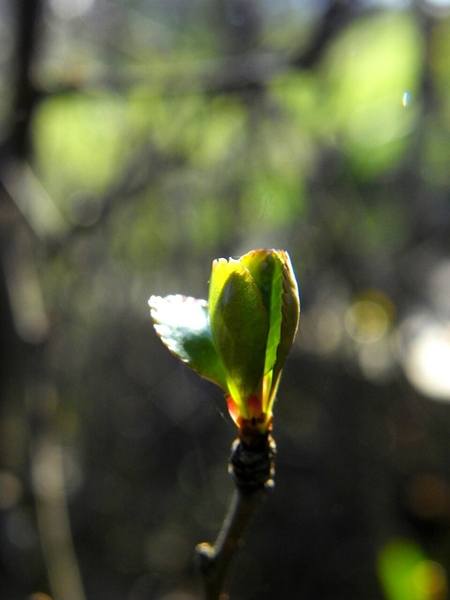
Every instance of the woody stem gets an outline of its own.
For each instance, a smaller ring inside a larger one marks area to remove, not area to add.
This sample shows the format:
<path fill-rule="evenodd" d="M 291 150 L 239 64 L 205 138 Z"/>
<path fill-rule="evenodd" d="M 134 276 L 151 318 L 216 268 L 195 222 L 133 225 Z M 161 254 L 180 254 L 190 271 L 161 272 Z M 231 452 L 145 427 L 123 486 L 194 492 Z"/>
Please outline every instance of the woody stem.
<path fill-rule="evenodd" d="M 229 583 L 231 568 L 234 559 L 255 513 L 268 488 L 273 485 L 275 445 L 271 436 L 259 434 L 249 441 L 237 440 L 233 445 L 230 463 L 230 471 L 234 479 L 235 487 L 229 509 L 220 532 L 214 545 L 204 543 L 197 545 L 196 552 L 205 591 L 205 600 L 225 600 L 229 598 L 227 591 Z"/>
<path fill-rule="evenodd" d="M 196 550 L 200 560 L 200 567 L 204 584 L 205 594 L 205 600 L 225 600 L 229 597 L 225 590 L 228 583 L 230 568 L 234 558 L 256 510 L 263 497 L 265 490 L 261 488 L 250 493 L 246 493 L 237 488 L 234 492 L 231 500 L 229 510 L 214 546 L 207 543 L 199 544 Z"/>

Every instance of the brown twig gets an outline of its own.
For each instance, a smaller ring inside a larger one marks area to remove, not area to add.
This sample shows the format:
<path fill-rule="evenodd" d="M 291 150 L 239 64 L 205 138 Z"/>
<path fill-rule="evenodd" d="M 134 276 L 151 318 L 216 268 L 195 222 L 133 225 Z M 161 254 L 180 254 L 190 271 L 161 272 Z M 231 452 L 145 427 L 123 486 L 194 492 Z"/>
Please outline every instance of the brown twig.
<path fill-rule="evenodd" d="M 220 532 L 214 545 L 207 543 L 202 543 L 197 546 L 196 552 L 201 574 L 203 579 L 206 600 L 225 600 L 229 597 L 227 591 L 232 565 L 257 508 L 265 495 L 267 489 L 273 486 L 274 464 L 276 450 L 274 441 L 271 436 L 267 434 L 262 435 L 258 434 L 245 441 L 239 439 L 233 444 L 229 470 L 234 479 L 236 488 L 232 497 L 229 509 Z"/>
<path fill-rule="evenodd" d="M 233 493 L 228 513 L 214 546 L 207 543 L 198 544 L 196 550 L 204 583 L 205 595 L 206 600 L 224 600 L 229 597 L 225 589 L 229 578 L 230 568 L 244 537 L 253 516 L 265 493 L 264 488 L 259 488 L 247 494 L 238 488 Z"/>

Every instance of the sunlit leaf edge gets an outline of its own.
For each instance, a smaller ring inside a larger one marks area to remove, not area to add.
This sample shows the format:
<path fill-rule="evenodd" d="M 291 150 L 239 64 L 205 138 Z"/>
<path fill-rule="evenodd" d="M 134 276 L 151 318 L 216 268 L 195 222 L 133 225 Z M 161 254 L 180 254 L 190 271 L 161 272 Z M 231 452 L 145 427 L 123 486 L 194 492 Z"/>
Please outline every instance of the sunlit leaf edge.
<path fill-rule="evenodd" d="M 213 340 L 209 321 L 208 304 L 205 300 L 179 295 L 170 295 L 165 297 L 151 296 L 149 300 L 150 311 L 154 324 L 155 331 L 169 351 L 185 363 L 203 377 L 212 381 L 227 391 L 226 374 Z"/>

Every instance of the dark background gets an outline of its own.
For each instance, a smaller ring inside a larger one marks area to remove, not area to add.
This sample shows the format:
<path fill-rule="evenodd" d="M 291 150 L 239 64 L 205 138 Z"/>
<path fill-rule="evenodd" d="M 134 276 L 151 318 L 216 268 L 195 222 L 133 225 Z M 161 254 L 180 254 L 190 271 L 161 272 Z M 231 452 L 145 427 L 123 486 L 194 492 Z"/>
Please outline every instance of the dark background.
<path fill-rule="evenodd" d="M 196 600 L 202 595 L 192 558 L 195 544 L 216 539 L 233 488 L 226 467 L 234 430 L 220 390 L 193 373 L 168 353 L 151 328 L 147 297 L 177 293 L 206 298 L 212 260 L 263 247 L 288 249 L 302 290 L 302 316 L 298 338 L 285 368 L 275 411 L 274 434 L 278 447 L 276 485 L 258 512 L 236 564 L 231 600 L 446 600 L 450 561 L 450 4 L 445 2 L 372 1 L 142 0 L 4 0 L 0 2 L 0 592 L 1 600 Z"/>

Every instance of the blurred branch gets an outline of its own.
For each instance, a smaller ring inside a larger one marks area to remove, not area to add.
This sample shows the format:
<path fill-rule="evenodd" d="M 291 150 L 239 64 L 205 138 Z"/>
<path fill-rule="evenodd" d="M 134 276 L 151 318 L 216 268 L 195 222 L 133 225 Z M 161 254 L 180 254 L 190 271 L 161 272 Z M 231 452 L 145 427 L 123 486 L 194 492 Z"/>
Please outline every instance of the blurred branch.
<path fill-rule="evenodd" d="M 149 143 L 137 150 L 126 165 L 116 181 L 111 185 L 110 189 L 106 191 L 101 200 L 103 208 L 102 217 L 104 218 L 108 216 L 119 202 L 123 202 L 125 198 L 138 194 L 143 190 L 151 183 L 153 183 L 169 171 L 182 167 L 186 160 L 183 156 L 164 152 L 152 144 Z"/>
<path fill-rule="evenodd" d="M 9 131 L 0 147 L 0 201 L 2 209 L 0 213 L 0 226 L 6 233 L 1 249 L 7 288 L 10 298 L 10 304 L 16 327 L 15 332 L 20 339 L 25 332 L 25 340 L 37 344 L 42 343 L 46 338 L 48 324 L 44 311 L 38 282 L 35 271 L 34 256 L 28 240 L 24 241 L 27 234 L 22 222 L 24 219 L 38 236 L 43 234 L 45 228 L 56 228 L 57 212 L 27 164 L 32 156 L 31 137 L 31 120 L 40 96 L 32 81 L 31 72 L 40 35 L 39 28 L 43 5 L 42 0 L 19 0 L 12 3 L 15 22 L 15 59 L 12 67 L 12 96 Z M 27 339 L 27 328 L 29 323 L 36 333 L 42 329 L 41 334 Z"/>
<path fill-rule="evenodd" d="M 53 385 L 38 380 L 28 391 L 28 401 L 32 423 L 38 429 L 32 439 L 30 451 L 33 489 L 35 498 L 38 524 L 41 542 L 48 570 L 48 577 L 54 600 L 85 600 L 82 582 L 72 540 L 65 487 L 62 448 L 57 436 L 47 428 L 58 402 L 57 393 Z"/>
<path fill-rule="evenodd" d="M 60 211 L 26 161 L 11 160 L 4 166 L 2 183 L 10 198 L 15 204 L 35 235 L 42 241 L 57 239 L 63 237 L 68 231 L 68 226 Z"/>
<path fill-rule="evenodd" d="M 315 67 L 321 59 L 330 42 L 360 13 L 362 8 L 360 0 L 331 0 L 329 4 L 328 8 L 324 15 L 307 48 L 292 57 L 291 64 L 300 69 L 311 69 Z"/>
<path fill-rule="evenodd" d="M 360 0 L 333 0 L 329 5 L 310 41 L 306 47 L 292 53 L 285 52 L 239 51 L 223 58 L 205 59 L 186 62 L 180 65 L 176 73 L 169 67 L 169 74 L 160 75 L 160 69 L 150 69 L 146 67 L 127 67 L 120 70 L 86 73 L 66 74 L 66 80 L 54 82 L 49 80 L 44 83 L 40 93 L 44 96 L 62 95 L 77 92 L 87 92 L 103 88 L 122 93 L 139 84 L 144 84 L 155 93 L 162 93 L 166 96 L 175 96 L 193 93 L 219 94 L 237 92 L 267 85 L 276 74 L 289 67 L 305 70 L 313 69 L 320 60 L 329 43 L 354 19 L 361 14 L 362 8 Z"/>
<path fill-rule="evenodd" d="M 29 156 L 31 151 L 30 140 L 30 125 L 33 114 L 40 97 L 40 93 L 35 86 L 31 77 L 31 72 L 37 44 L 39 40 L 39 28 L 43 5 L 42 0 L 18 0 L 11 3 L 14 8 L 16 23 L 16 37 L 15 60 L 13 75 L 15 81 L 11 112 L 11 121 L 12 125 L 9 135 L 3 143 L 3 154 L 24 159 Z"/>
<path fill-rule="evenodd" d="M 161 68 L 137 67 L 127 67 L 110 71 L 105 68 L 101 73 L 96 72 L 83 74 L 77 73 L 74 79 L 69 72 L 66 80 L 44 81 L 40 92 L 44 98 L 75 93 L 88 93 L 100 89 L 124 93 L 136 85 L 147 85 L 150 94 L 161 94 L 168 97 L 194 93 L 218 94 L 241 90 L 253 85 L 267 83 L 291 61 L 288 53 L 249 52 L 223 58 L 203 59 L 180 63 L 176 71 L 167 65 L 169 73 L 161 75 Z"/>
<path fill-rule="evenodd" d="M 67 229 L 64 220 L 30 168 L 33 156 L 31 123 L 41 95 L 32 81 L 31 72 L 41 34 L 40 28 L 43 0 L 18 0 L 12 3 L 15 20 L 15 59 L 12 68 L 13 93 L 9 118 L 9 131 L 0 147 L 1 168 L 0 173 L 0 226 L 2 230 L 1 259 L 9 303 L 9 314 L 1 318 L 14 321 L 14 328 L 9 329 L 11 339 L 1 338 L 2 347 L 14 346 L 20 340 L 29 352 L 21 354 L 17 379 L 22 382 L 31 380 L 33 369 L 40 374 L 37 382 L 29 383 L 24 402 L 28 412 L 30 464 L 40 533 L 50 584 L 55 600 L 85 600 L 77 562 L 73 548 L 64 482 L 61 447 L 54 439 L 53 417 L 48 408 L 57 404 L 56 392 L 49 376 L 47 386 L 41 382 L 46 380 L 49 368 L 42 350 L 49 338 L 50 324 L 46 314 L 36 268 L 36 256 L 30 229 L 41 242 L 46 238 L 58 236 Z"/>
<path fill-rule="evenodd" d="M 0 147 L 1 166 L 0 173 L 0 180 L 3 193 L 0 200 L 4 202 L 13 202 L 35 235 L 43 241 L 47 237 L 59 237 L 68 229 L 61 214 L 31 169 L 30 164 L 33 155 L 31 125 L 34 113 L 42 97 L 42 93 L 35 85 L 31 74 L 38 44 L 41 37 L 41 19 L 44 4 L 43 0 L 18 0 L 13 2 L 16 34 L 15 59 L 12 68 L 13 90 L 10 114 L 10 129 Z"/>
<path fill-rule="evenodd" d="M 20 340 L 28 344 L 37 345 L 44 343 L 48 338 L 50 331 L 50 324 L 44 306 L 43 296 L 36 269 L 30 237 L 24 228 L 16 227 L 10 242 L 3 252 L 2 259 L 5 279 L 9 297 L 10 309 L 12 313 L 15 331 Z"/>

